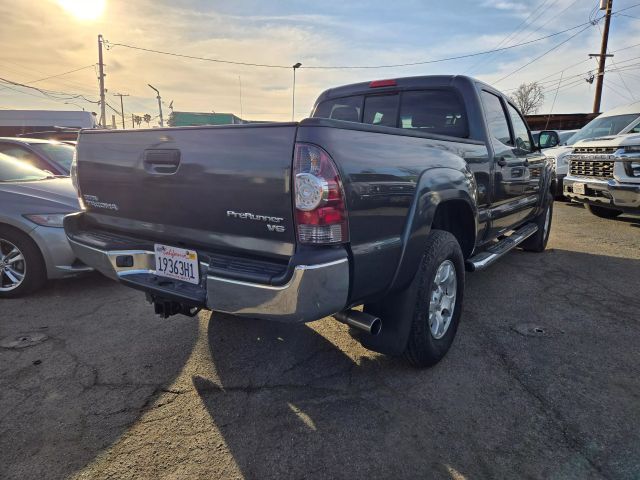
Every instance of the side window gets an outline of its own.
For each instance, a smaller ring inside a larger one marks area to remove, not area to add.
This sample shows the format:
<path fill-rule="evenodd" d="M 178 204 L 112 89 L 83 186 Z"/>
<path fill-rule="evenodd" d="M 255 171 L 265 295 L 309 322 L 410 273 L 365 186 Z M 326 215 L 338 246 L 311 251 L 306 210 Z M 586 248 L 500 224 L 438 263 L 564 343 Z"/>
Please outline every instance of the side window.
<path fill-rule="evenodd" d="M 32 152 L 23 147 L 14 144 L 0 143 L 0 153 L 7 155 L 29 164 L 34 167 L 42 169 L 46 169 L 49 168 L 39 157 Z"/>
<path fill-rule="evenodd" d="M 366 97 L 364 106 L 363 123 L 393 127 L 396 127 L 398 108 L 398 97 L 397 93 L 392 95 L 379 95 Z"/>
<path fill-rule="evenodd" d="M 514 132 L 515 142 L 515 147 L 521 150 L 531 152 L 531 144 L 528 130 L 527 126 L 522 118 L 519 113 L 512 105 L 508 104 L 508 108 L 511 119 Z"/>
<path fill-rule="evenodd" d="M 635 125 L 628 133 L 640 133 L 640 123 L 639 123 Z"/>
<path fill-rule="evenodd" d="M 424 132 L 466 138 L 468 133 L 467 119 L 463 103 L 454 92 L 445 90 L 406 91 L 402 96 L 400 111 L 400 128 L 414 129 Z"/>
<path fill-rule="evenodd" d="M 361 96 L 352 96 L 324 101 L 317 106 L 312 117 L 326 118 L 347 121 L 360 122 L 363 97 Z"/>
<path fill-rule="evenodd" d="M 506 145 L 512 145 L 508 123 L 500 98 L 495 95 L 483 90 L 481 96 L 490 133 L 496 139 Z"/>

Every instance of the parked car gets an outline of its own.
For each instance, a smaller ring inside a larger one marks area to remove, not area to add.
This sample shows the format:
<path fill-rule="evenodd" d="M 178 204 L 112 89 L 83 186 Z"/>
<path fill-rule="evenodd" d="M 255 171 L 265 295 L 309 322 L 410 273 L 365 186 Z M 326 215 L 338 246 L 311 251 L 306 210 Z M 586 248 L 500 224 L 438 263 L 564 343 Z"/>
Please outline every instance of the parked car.
<path fill-rule="evenodd" d="M 78 260 L 72 251 L 62 228 L 63 215 L 79 211 L 79 206 L 76 193 L 69 178 L 57 178 L 42 170 L 37 169 L 14 158 L 0 153 L 0 298 L 17 297 L 34 291 L 43 286 L 46 280 L 67 277 L 92 270 Z"/>
<path fill-rule="evenodd" d="M 77 164 L 71 170 L 85 211 L 65 218 L 65 229 L 77 257 L 110 277 L 146 293 L 156 312 L 164 317 L 179 313 L 193 315 L 201 308 L 261 319 L 307 323 L 330 315 L 349 324 L 355 337 L 367 348 L 392 355 L 403 355 L 411 364 L 423 367 L 439 361 L 451 347 L 462 310 L 465 272 L 484 269 L 515 247 L 542 253 L 549 237 L 553 205 L 551 164 L 534 143 L 526 123 L 509 98 L 484 83 L 464 76 L 427 76 L 361 83 L 330 89 L 319 96 L 311 117 L 300 122 L 118 131 L 81 131 L 77 149 Z"/>
<path fill-rule="evenodd" d="M 569 173 L 564 182 L 564 195 L 570 199 L 584 204 L 591 213 L 601 218 L 614 218 L 624 213 L 640 214 L 640 133 L 627 134 L 583 140 L 574 144 L 572 153 L 568 155 Z"/>
<path fill-rule="evenodd" d="M 22 138 L 0 137 L 0 152 L 28 163 L 36 168 L 50 172 L 54 175 L 68 176 L 75 149 L 74 146 L 62 142 L 31 138 Z"/>
<path fill-rule="evenodd" d="M 556 140 L 560 146 L 546 150 L 544 154 L 554 161 L 556 176 L 556 189 L 555 194 L 556 198 L 563 198 L 563 186 L 564 180 L 568 172 L 568 155 L 570 155 L 576 143 L 580 141 L 598 137 L 603 137 L 620 134 L 640 132 L 640 102 L 635 102 L 631 104 L 619 107 L 610 111 L 603 113 L 594 119 L 567 140 L 564 146 L 559 139 Z M 551 133 L 550 138 L 554 136 Z"/>
<path fill-rule="evenodd" d="M 566 145 L 569 139 L 579 130 L 576 129 L 572 130 L 548 130 L 545 132 L 554 132 L 557 134 L 551 136 L 544 134 L 541 142 L 540 135 L 541 131 L 532 131 L 532 135 L 534 142 L 540 145 L 541 149 L 546 149 L 555 147 L 563 145 Z"/>

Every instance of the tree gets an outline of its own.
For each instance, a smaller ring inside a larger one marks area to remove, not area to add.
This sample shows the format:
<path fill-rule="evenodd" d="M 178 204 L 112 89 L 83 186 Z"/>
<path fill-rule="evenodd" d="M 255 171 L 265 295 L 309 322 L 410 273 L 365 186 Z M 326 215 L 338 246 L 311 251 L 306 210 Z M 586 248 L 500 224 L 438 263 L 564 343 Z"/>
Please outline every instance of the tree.
<path fill-rule="evenodd" d="M 535 114 L 543 104 L 545 96 L 542 88 L 539 83 L 533 82 L 528 84 L 524 83 L 519 86 L 514 93 L 510 95 L 511 99 L 519 109 L 523 115 Z"/>
<path fill-rule="evenodd" d="M 134 116 L 134 121 L 137 126 L 140 127 L 141 122 L 142 124 L 143 118 L 141 116 L 137 115 Z"/>
<path fill-rule="evenodd" d="M 146 121 L 148 128 L 151 120 L 152 119 L 150 114 L 145 114 L 143 118 L 145 122 Z"/>

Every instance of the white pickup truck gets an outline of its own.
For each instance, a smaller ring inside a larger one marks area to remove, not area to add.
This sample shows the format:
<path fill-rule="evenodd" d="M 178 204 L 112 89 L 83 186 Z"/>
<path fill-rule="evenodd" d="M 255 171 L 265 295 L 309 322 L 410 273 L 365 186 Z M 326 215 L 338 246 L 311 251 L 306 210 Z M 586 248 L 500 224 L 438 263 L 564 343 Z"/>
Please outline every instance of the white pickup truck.
<path fill-rule="evenodd" d="M 583 203 L 590 212 L 597 216 L 605 218 L 614 218 L 624 213 L 640 214 L 640 133 L 628 133 L 607 137 L 603 137 L 577 142 L 568 158 L 569 164 L 569 172 L 563 183 L 564 195 L 569 199 Z"/>
<path fill-rule="evenodd" d="M 544 150 L 545 155 L 554 163 L 556 175 L 556 186 L 555 195 L 558 199 L 563 196 L 563 191 L 564 179 L 568 175 L 569 171 L 568 159 L 577 143 L 586 140 L 598 137 L 609 137 L 615 135 L 631 133 L 640 133 L 640 102 L 635 102 L 611 110 L 603 113 L 590 122 L 577 132 L 568 140 L 566 144 Z"/>

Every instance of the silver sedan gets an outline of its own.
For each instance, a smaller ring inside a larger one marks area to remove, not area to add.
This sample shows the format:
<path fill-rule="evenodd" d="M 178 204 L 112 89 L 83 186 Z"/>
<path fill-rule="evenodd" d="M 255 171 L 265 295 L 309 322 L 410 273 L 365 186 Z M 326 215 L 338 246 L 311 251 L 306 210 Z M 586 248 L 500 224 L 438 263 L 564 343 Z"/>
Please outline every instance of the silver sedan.
<path fill-rule="evenodd" d="M 63 217 L 80 209 L 76 193 L 69 178 L 54 177 L 49 173 L 33 167 L 12 157 L 0 153 L 0 298 L 15 297 L 33 292 L 45 284 L 47 279 L 56 279 L 91 271 L 91 269 L 77 260 L 69 245 L 62 226 Z"/>

